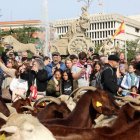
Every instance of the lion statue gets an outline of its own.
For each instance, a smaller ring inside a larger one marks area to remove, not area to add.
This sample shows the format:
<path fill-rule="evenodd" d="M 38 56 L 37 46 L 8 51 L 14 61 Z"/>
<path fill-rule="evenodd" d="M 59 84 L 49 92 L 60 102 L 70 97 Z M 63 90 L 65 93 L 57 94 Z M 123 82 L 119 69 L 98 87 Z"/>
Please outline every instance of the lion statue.
<path fill-rule="evenodd" d="M 13 50 L 17 52 L 21 52 L 24 51 L 29 50 L 33 53 L 35 54 L 36 52 L 35 44 L 30 43 L 26 44 L 24 44 L 20 42 L 12 36 L 10 35 L 2 37 L 1 41 L 2 47 L 5 47 L 5 45 L 9 45 L 13 46 Z"/>

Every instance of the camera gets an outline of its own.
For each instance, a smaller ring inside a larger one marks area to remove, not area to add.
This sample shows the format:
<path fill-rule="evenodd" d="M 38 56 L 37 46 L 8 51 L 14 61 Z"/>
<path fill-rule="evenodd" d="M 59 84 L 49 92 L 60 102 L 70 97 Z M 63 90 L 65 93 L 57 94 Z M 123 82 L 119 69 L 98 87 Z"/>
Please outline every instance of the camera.
<path fill-rule="evenodd" d="M 87 64 L 85 64 L 84 67 L 87 68 Z"/>
<path fill-rule="evenodd" d="M 13 46 L 9 45 L 8 44 L 5 48 L 9 51 L 13 49 Z"/>

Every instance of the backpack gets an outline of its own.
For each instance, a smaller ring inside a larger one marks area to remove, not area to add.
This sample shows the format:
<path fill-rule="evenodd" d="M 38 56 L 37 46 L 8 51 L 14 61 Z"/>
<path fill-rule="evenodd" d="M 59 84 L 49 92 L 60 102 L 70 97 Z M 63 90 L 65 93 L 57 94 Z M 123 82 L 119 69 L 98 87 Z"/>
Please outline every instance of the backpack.
<path fill-rule="evenodd" d="M 102 74 L 105 70 L 110 69 L 112 73 L 113 76 L 113 69 L 111 67 L 107 66 L 105 66 L 102 71 L 101 71 L 99 75 L 96 79 L 96 87 L 102 89 L 103 89 L 104 82 L 103 84 L 101 80 Z"/>

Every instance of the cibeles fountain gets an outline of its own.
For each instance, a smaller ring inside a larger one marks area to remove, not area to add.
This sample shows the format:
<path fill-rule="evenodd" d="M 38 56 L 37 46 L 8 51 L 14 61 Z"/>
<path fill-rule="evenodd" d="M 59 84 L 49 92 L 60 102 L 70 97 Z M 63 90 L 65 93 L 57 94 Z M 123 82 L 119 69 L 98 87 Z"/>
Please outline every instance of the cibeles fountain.
<path fill-rule="evenodd" d="M 49 43 L 49 38 L 50 34 L 49 36 L 50 30 L 49 32 L 50 28 L 49 30 L 49 24 L 48 9 L 48 0 L 42 0 L 42 25 L 45 29 L 45 42 L 43 46 L 42 45 L 43 49 L 42 47 L 42 52 L 44 56 L 50 56 Z"/>
<path fill-rule="evenodd" d="M 80 17 L 72 21 L 68 26 L 68 31 L 62 36 L 58 39 L 59 38 L 50 41 L 50 52 L 59 52 L 61 55 L 66 56 L 70 54 L 77 54 L 82 51 L 87 52 L 88 52 L 89 48 L 94 46 L 90 38 L 86 36 L 86 30 L 89 28 L 90 24 L 88 9 L 89 6 L 86 5 L 81 8 L 82 13 L 81 13 Z M 48 39 L 47 37 L 46 39 Z M 47 2 L 46 3 L 47 5 Z"/>

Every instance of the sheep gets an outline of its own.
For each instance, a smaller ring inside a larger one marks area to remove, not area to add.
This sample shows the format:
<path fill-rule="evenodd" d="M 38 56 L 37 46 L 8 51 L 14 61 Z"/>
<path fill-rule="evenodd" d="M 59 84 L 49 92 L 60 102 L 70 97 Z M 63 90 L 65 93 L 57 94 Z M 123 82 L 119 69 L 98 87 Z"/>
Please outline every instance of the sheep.
<path fill-rule="evenodd" d="M 37 118 L 34 117 L 30 115 L 26 114 L 19 114 L 15 113 L 17 114 L 12 114 L 8 119 L 6 124 L 0 129 L 0 133 L 1 132 L 11 133 L 11 135 L 8 135 L 6 138 L 6 140 L 47 140 L 45 139 L 50 140 L 55 140 L 55 139 L 51 132 L 40 123 Z"/>

